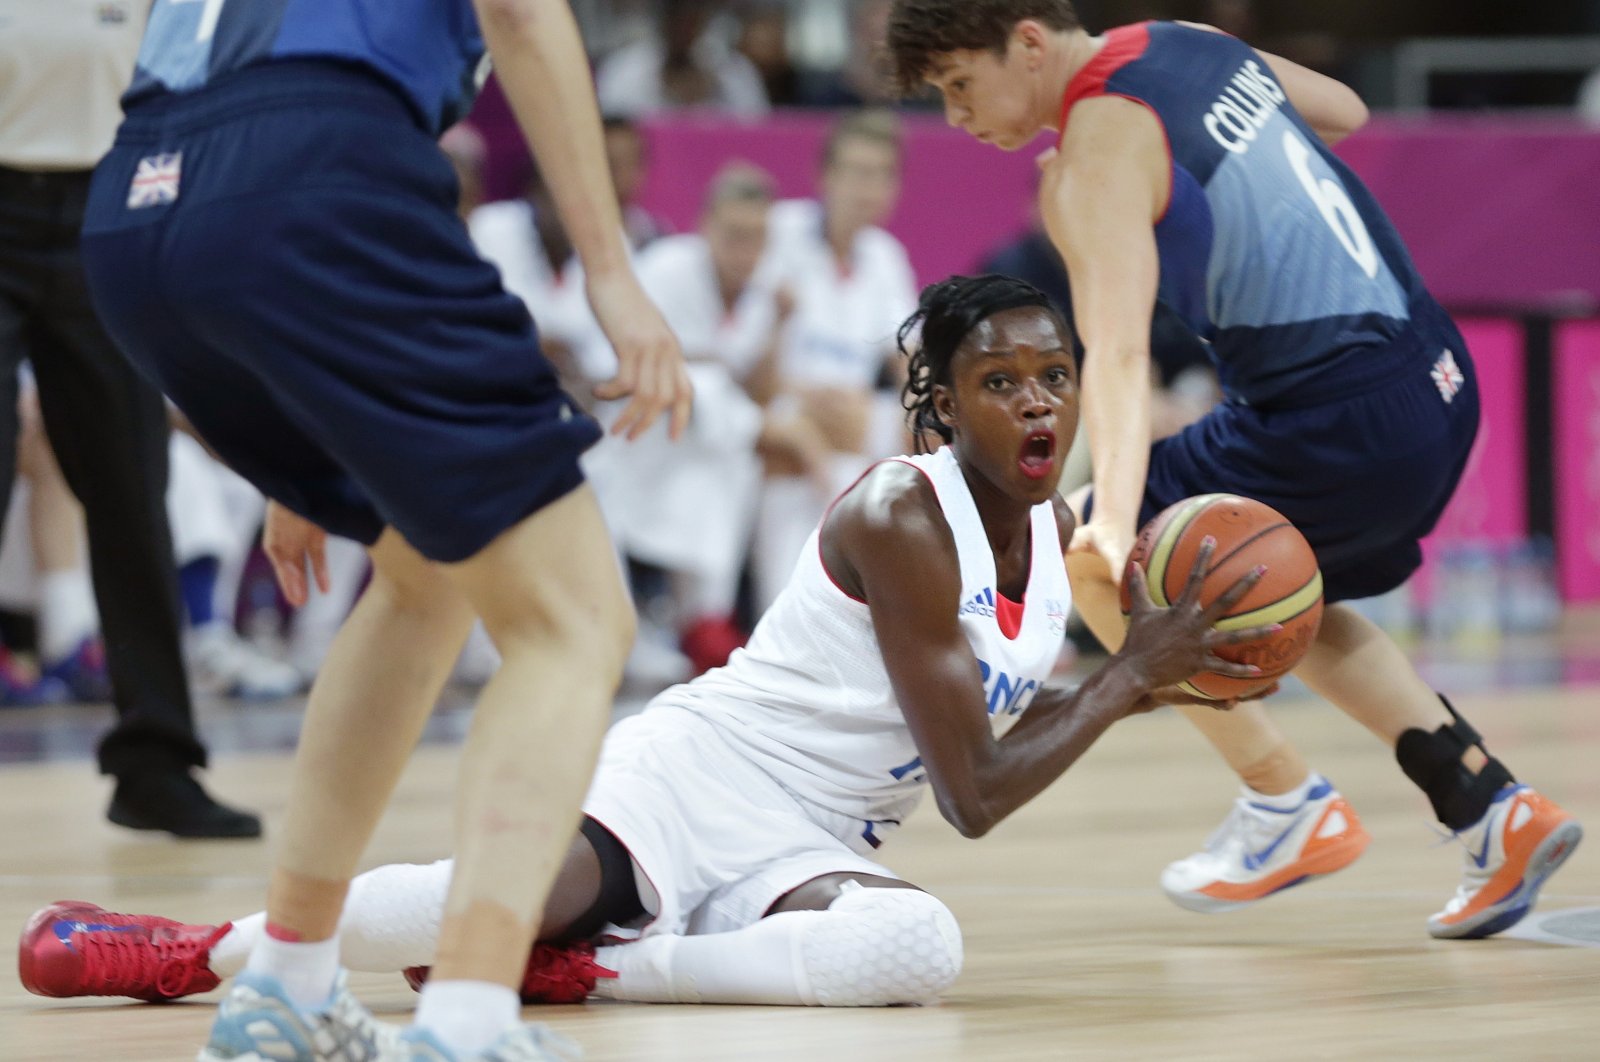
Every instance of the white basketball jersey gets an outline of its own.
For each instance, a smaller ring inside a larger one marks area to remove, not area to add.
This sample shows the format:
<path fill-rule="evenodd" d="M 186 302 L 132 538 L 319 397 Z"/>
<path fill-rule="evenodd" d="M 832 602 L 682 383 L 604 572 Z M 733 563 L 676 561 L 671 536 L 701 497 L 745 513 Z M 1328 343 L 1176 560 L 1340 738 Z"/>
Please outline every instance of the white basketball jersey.
<path fill-rule="evenodd" d="M 758 625 L 748 645 L 734 654 L 728 665 L 664 693 L 656 700 L 692 710 L 718 725 L 727 736 L 798 797 L 855 824 L 852 830 L 873 847 L 915 807 L 926 787 L 926 775 L 907 724 L 893 693 L 867 604 L 845 594 L 822 567 L 818 527 L 809 538 L 790 581 Z M 1006 637 L 996 618 L 996 566 L 985 530 L 953 452 L 947 446 L 928 456 L 893 458 L 920 469 L 930 479 L 956 544 L 961 569 L 960 624 L 976 655 L 993 732 L 997 738 L 1010 729 L 1052 671 L 1063 644 L 1070 593 L 1053 506 L 1046 501 L 1031 510 L 1031 558 L 1021 626 L 1015 638 Z M 852 829 L 838 821 L 835 833 Z"/>

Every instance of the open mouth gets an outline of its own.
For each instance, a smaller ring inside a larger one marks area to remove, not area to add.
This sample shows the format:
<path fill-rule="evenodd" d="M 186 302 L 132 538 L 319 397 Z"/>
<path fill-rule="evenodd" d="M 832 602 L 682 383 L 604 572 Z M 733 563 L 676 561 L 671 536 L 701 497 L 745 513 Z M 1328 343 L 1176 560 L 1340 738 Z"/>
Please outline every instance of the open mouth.
<path fill-rule="evenodd" d="M 1030 433 L 1024 440 L 1019 454 L 1018 465 L 1023 474 L 1033 479 L 1043 479 L 1051 473 L 1055 464 L 1056 435 L 1047 429 Z"/>

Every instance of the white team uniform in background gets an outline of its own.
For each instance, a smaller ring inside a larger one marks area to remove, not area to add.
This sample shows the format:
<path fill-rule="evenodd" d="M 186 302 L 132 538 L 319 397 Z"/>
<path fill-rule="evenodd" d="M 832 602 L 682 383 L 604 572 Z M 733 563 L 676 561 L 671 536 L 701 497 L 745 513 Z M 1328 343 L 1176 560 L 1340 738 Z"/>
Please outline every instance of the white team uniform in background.
<path fill-rule="evenodd" d="M 895 877 L 867 857 L 914 808 L 927 788 L 914 740 L 890 684 L 867 606 L 840 591 L 822 565 L 817 532 L 812 532 L 790 582 L 742 650 L 737 650 L 727 666 L 661 693 L 640 715 L 621 721 L 609 734 L 583 810 L 617 835 L 635 857 L 642 897 L 656 916 L 644 934 L 726 932 L 758 921 L 776 899 L 813 877 L 838 871 Z M 1007 732 L 1050 674 L 1063 645 L 1070 594 L 1053 506 L 1044 502 L 1032 510 L 1032 556 L 1021 627 L 1015 640 L 1003 634 L 995 617 L 996 569 L 986 533 L 953 453 L 946 447 L 931 455 L 903 459 L 929 476 L 955 540 L 961 567 L 960 623 L 979 661 L 994 734 Z"/>
<path fill-rule="evenodd" d="M 727 615 L 733 611 L 739 576 L 747 552 L 760 485 L 761 465 L 754 449 L 764 415 L 740 384 L 766 348 L 776 314 L 774 288 L 758 274 L 729 311 L 724 305 L 706 240 L 697 233 L 660 238 L 638 254 L 634 265 L 645 292 L 662 311 L 681 344 L 696 395 L 689 427 L 683 438 L 673 442 L 660 422 L 635 443 L 608 435 L 585 455 L 584 465 L 619 548 L 629 556 L 690 577 L 691 599 L 680 603 L 690 617 Z M 601 410 L 603 420 L 616 410 Z"/>
<path fill-rule="evenodd" d="M 607 376 L 583 360 L 600 338 L 599 328 L 588 306 L 581 266 L 575 254 L 558 270 L 553 270 L 538 238 L 532 205 L 522 198 L 489 203 L 473 211 L 468 222 L 470 238 L 481 255 L 498 268 L 505 289 L 523 300 L 542 338 L 566 344 L 583 362 L 580 367 L 594 380 Z"/>
<path fill-rule="evenodd" d="M 795 297 L 795 308 L 781 341 L 779 369 L 784 382 L 804 386 L 840 388 L 862 394 L 872 394 L 901 324 L 916 308 L 916 280 L 902 243 L 881 228 L 869 227 L 857 234 L 849 268 L 841 271 L 824 234 L 821 204 L 813 200 L 787 200 L 774 204 L 770 211 L 768 260 L 774 283 L 786 286 Z M 757 524 L 755 555 L 756 590 L 762 606 L 769 605 L 786 583 L 807 534 L 820 518 L 829 498 L 803 477 L 774 477 L 766 483 Z M 833 494 L 843 491 L 872 461 L 903 449 L 903 411 L 894 395 L 875 396 L 872 425 L 862 453 L 837 455 L 832 471 Z"/>

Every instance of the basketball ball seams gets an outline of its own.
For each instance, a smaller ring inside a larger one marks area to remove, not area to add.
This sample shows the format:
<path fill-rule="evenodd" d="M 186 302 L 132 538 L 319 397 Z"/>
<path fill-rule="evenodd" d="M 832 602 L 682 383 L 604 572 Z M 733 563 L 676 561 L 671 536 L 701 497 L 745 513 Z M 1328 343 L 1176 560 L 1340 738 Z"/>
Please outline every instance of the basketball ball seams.
<path fill-rule="evenodd" d="M 1180 597 L 1205 537 L 1215 537 L 1221 555 L 1208 560 L 1202 579 L 1201 603 L 1211 601 L 1258 562 L 1269 569 L 1258 585 L 1233 606 L 1236 611 L 1213 624 L 1214 629 L 1225 632 L 1276 625 L 1282 629 L 1238 645 L 1218 647 L 1216 653 L 1226 660 L 1257 665 L 1262 673 L 1249 678 L 1206 671 L 1191 676 L 1177 687 L 1191 695 L 1204 700 L 1225 700 L 1252 695 L 1291 670 L 1301 661 L 1317 634 L 1322 619 L 1324 582 L 1313 551 L 1297 528 L 1269 505 L 1229 493 L 1214 493 L 1181 500 L 1159 514 L 1140 530 L 1130 559 L 1143 559 L 1151 600 L 1165 608 Z M 1124 616 L 1132 606 L 1126 579 L 1122 587 Z"/>
<path fill-rule="evenodd" d="M 1209 576 L 1221 568 L 1224 564 L 1253 543 L 1267 535 L 1284 528 L 1293 528 L 1289 522 L 1283 521 L 1264 528 L 1241 542 L 1233 549 L 1219 557 L 1214 558 L 1212 565 L 1204 575 Z"/>
<path fill-rule="evenodd" d="M 1319 569 L 1307 583 L 1292 593 L 1274 602 L 1247 612 L 1230 615 L 1219 620 L 1213 624 L 1214 629 L 1221 631 L 1232 631 L 1273 624 L 1283 624 L 1305 612 L 1321 598 L 1323 591 L 1323 580 Z"/>
<path fill-rule="evenodd" d="M 1228 495 L 1211 494 L 1193 497 L 1162 529 L 1151 549 L 1146 569 L 1146 579 L 1152 600 L 1157 606 L 1170 607 L 1171 600 L 1166 592 L 1165 582 L 1166 570 L 1172 553 L 1184 531 L 1196 516 L 1216 500 Z"/>

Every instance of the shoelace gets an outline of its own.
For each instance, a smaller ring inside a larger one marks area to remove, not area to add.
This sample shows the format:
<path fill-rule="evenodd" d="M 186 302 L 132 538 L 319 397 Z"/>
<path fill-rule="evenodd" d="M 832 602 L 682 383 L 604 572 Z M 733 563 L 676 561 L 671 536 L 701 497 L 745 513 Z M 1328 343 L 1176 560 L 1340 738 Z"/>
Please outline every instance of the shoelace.
<path fill-rule="evenodd" d="M 551 1002 L 580 1002 L 585 998 L 599 976 L 614 975 L 613 971 L 606 970 L 594 959 L 592 950 L 574 946 L 560 947 L 537 945 L 522 983 L 523 994 Z"/>
<path fill-rule="evenodd" d="M 156 937 L 138 933 L 106 931 L 74 934 L 74 942 L 84 954 L 84 988 L 105 995 L 127 995 L 142 998 L 175 998 L 187 994 L 196 984 L 209 980 L 215 983 L 215 977 L 203 960 L 231 927 L 225 924 L 217 927 L 205 937 Z"/>
<path fill-rule="evenodd" d="M 1223 848 L 1227 842 L 1248 832 L 1250 828 L 1250 813 L 1242 799 L 1236 799 L 1228 814 L 1221 823 L 1205 841 L 1204 850 L 1208 852 L 1217 852 Z"/>

